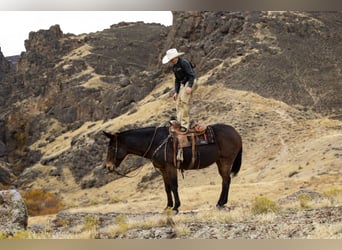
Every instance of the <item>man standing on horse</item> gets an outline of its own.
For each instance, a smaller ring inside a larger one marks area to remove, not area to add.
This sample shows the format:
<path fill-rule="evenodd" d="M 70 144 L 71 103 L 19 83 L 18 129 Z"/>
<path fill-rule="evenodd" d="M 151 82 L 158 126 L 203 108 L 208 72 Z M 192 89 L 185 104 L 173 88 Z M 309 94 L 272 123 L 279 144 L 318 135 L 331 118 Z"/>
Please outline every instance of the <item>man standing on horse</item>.
<path fill-rule="evenodd" d="M 176 101 L 177 121 L 180 122 L 182 132 L 186 132 L 189 128 L 190 122 L 189 112 L 190 108 L 190 103 L 195 83 L 195 73 L 192 64 L 187 60 L 179 56 L 184 54 L 183 52 L 179 52 L 174 48 L 168 50 L 162 60 L 163 65 L 169 62 L 173 63 L 173 70 L 175 78 L 175 83 L 174 88 L 175 92 L 173 96 L 174 101 Z"/>

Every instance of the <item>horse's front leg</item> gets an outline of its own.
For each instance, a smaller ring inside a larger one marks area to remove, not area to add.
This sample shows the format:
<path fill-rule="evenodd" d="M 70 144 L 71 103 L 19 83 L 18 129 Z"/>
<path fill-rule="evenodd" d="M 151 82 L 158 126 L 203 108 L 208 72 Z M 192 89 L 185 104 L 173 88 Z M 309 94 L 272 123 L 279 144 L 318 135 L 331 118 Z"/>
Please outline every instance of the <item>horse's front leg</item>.
<path fill-rule="evenodd" d="M 168 175 L 170 179 L 171 192 L 172 191 L 175 203 L 173 209 L 173 210 L 176 214 L 178 213 L 178 209 L 180 206 L 181 205 L 178 192 L 178 183 L 177 168 L 171 164 L 166 167 L 167 176 Z"/>

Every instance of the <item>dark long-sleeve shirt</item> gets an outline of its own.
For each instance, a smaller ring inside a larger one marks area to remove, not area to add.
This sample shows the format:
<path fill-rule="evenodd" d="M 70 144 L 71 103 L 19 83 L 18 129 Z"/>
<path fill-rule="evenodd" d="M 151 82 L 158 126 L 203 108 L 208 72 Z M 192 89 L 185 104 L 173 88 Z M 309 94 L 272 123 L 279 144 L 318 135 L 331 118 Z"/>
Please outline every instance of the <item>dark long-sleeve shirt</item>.
<path fill-rule="evenodd" d="M 181 84 L 185 85 L 188 81 L 188 86 L 191 87 L 192 87 L 193 84 L 195 79 L 195 73 L 189 62 L 185 59 L 181 57 L 180 56 L 176 64 L 173 65 L 173 70 L 175 77 L 175 92 L 178 93 L 179 93 L 180 88 Z"/>

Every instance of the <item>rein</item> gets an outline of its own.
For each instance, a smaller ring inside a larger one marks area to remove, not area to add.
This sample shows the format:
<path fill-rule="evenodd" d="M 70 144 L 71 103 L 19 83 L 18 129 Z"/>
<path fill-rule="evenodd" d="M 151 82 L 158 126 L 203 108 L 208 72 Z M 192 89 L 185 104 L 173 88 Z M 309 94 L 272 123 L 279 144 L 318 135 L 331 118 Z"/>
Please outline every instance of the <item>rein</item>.
<path fill-rule="evenodd" d="M 147 149 L 143 155 L 141 156 L 144 157 L 145 157 L 150 150 L 152 146 L 153 142 L 155 138 L 158 127 L 156 127 L 154 131 L 154 133 L 150 143 Z M 113 171 L 117 174 L 123 177 L 132 178 L 138 175 L 140 172 L 142 168 L 134 175 L 133 176 L 129 176 L 125 174 L 121 173 L 114 168 L 112 171 Z M 116 140 L 114 160 L 116 160 L 118 148 L 118 145 L 117 134 L 115 134 L 115 140 Z"/>
<path fill-rule="evenodd" d="M 153 163 L 153 161 L 154 157 L 159 150 L 165 145 L 164 154 L 164 158 L 166 162 L 167 158 L 167 154 L 166 150 L 167 148 L 166 146 L 170 138 L 172 137 L 170 133 L 168 136 L 168 137 L 165 138 L 161 144 L 157 147 L 152 155 L 151 159 Z"/>

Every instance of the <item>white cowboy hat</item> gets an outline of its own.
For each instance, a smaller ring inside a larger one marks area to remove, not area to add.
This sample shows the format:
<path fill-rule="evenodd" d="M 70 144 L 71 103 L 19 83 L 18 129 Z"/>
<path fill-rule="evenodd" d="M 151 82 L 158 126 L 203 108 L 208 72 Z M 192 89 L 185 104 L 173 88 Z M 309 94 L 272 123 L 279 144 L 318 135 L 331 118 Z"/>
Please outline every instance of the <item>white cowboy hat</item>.
<path fill-rule="evenodd" d="M 163 57 L 162 62 L 164 64 L 168 63 L 171 59 L 172 61 L 172 59 L 184 54 L 183 52 L 178 52 L 177 49 L 173 48 L 171 49 L 170 49 L 167 51 L 165 56 Z"/>

